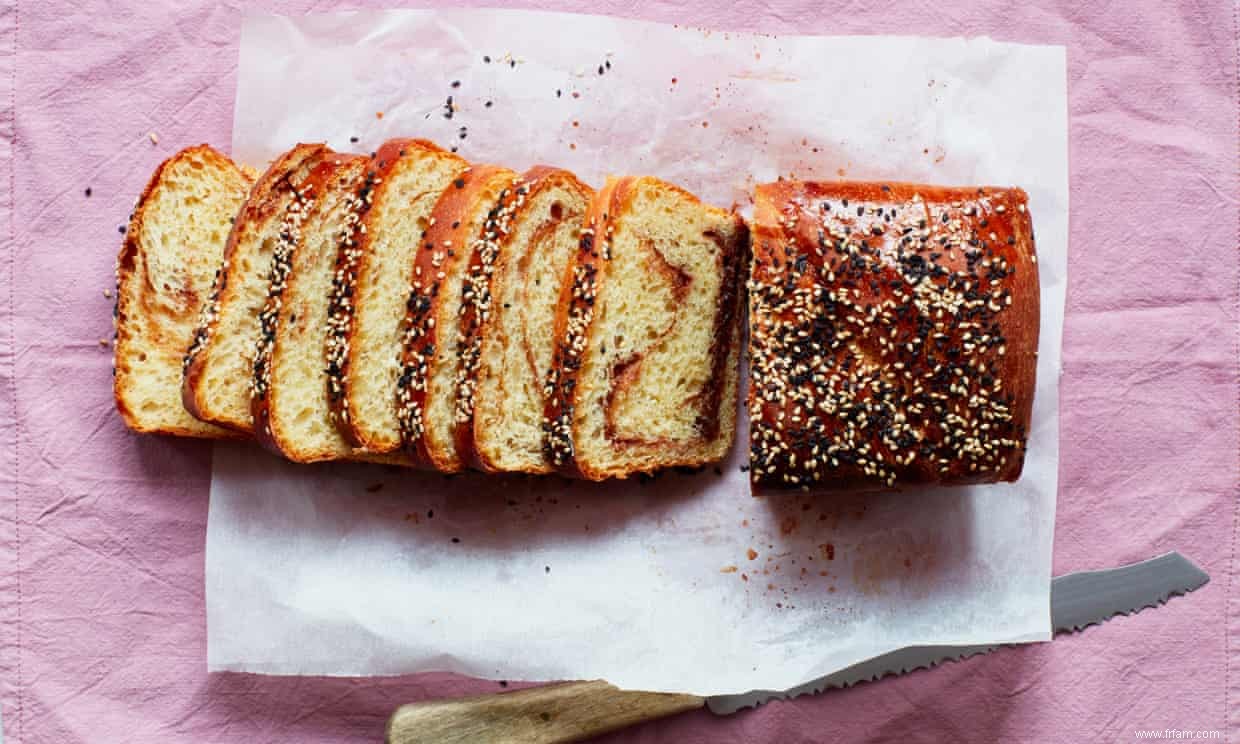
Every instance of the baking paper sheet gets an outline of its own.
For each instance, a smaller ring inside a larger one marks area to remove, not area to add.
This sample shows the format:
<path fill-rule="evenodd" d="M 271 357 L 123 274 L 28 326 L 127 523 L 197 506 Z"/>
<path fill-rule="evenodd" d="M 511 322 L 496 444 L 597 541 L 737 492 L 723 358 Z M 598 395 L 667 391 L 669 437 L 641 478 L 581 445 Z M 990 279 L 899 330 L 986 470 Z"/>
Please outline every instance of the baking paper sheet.
<path fill-rule="evenodd" d="M 580 484 L 557 478 L 441 477 L 365 465 L 294 466 L 247 445 L 216 446 L 206 549 L 209 668 L 285 674 L 367 675 L 443 670 L 499 679 L 605 678 L 622 687 L 715 694 L 788 687 L 902 646 L 1036 641 L 1049 639 L 1049 586 L 1057 477 L 1059 360 L 1066 279 L 1068 194 L 1064 49 L 973 40 L 878 37 L 767 37 L 537 11 L 371 11 L 295 18 L 251 16 L 243 28 L 233 147 L 238 159 L 260 166 L 297 141 L 325 140 L 338 149 L 370 152 L 389 136 L 419 136 L 458 146 L 463 157 L 520 168 L 542 162 L 566 166 L 597 187 L 608 173 L 653 174 L 681 184 L 708 200 L 747 209 L 751 184 L 786 176 L 1022 186 L 1030 193 L 1043 295 L 1038 384 L 1026 472 L 1017 484 L 872 496 L 750 495 L 741 445 L 719 469 L 622 483 Z"/>

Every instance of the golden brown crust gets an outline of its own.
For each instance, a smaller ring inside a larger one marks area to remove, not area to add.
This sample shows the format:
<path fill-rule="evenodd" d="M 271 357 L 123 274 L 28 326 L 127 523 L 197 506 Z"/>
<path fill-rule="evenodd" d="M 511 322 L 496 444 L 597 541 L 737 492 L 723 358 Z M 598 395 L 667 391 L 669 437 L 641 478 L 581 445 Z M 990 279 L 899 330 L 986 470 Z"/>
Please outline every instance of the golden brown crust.
<path fill-rule="evenodd" d="M 301 454 L 282 446 L 288 439 L 273 431 L 271 423 L 271 361 L 278 341 L 281 318 L 281 299 L 293 265 L 294 253 L 298 248 L 301 221 L 312 213 L 334 181 L 349 169 L 358 167 L 363 158 L 355 155 L 333 153 L 321 159 L 310 174 L 297 188 L 297 205 L 289 210 L 291 219 L 281 231 L 281 240 L 273 256 L 268 298 L 260 316 L 261 334 L 253 366 L 251 409 L 256 440 L 266 448 L 296 461 L 309 461 L 321 458 Z"/>
<path fill-rule="evenodd" d="M 1016 479 L 1021 471 L 1035 385 L 1039 306 L 1036 258 L 1026 194 L 1019 189 L 942 187 L 895 183 L 808 183 L 783 181 L 757 187 L 750 289 L 750 362 L 751 478 L 756 486 L 833 488 L 887 488 L 916 483 L 964 484 Z"/>
<path fill-rule="evenodd" d="M 226 244 L 222 265 L 215 278 L 211 293 L 183 362 L 182 400 L 185 407 L 196 418 L 248 434 L 253 432 L 253 422 L 248 420 L 237 420 L 213 414 L 206 405 L 203 379 L 221 304 L 228 301 L 230 268 L 233 264 L 237 244 L 248 231 L 271 218 L 276 210 L 283 208 L 285 198 L 298 187 L 300 174 L 330 152 L 324 144 L 298 144 L 275 161 L 253 185 L 246 200 L 234 221 Z"/>
<path fill-rule="evenodd" d="M 429 320 L 438 317 L 441 298 L 439 272 L 452 273 L 454 262 L 471 260 L 470 247 L 478 236 L 467 234 L 469 219 L 476 209 L 484 208 L 494 212 L 494 205 L 477 205 L 478 200 L 492 188 L 494 179 L 515 179 L 516 174 L 501 166 L 481 165 L 467 168 L 438 199 L 414 260 L 414 285 L 406 310 L 404 327 L 408 330 L 402 353 L 397 395 L 403 447 L 415 465 L 445 472 L 457 472 L 463 469 L 467 455 L 455 448 L 453 453 L 443 452 L 427 437 L 424 418 L 428 401 L 428 386 L 433 373 L 432 367 L 439 344 L 439 332 L 457 334 L 458 327 L 443 328 Z M 486 230 L 485 220 L 480 229 Z"/>
<path fill-rule="evenodd" d="M 135 276 L 140 248 L 138 238 L 145 226 L 147 206 L 152 195 L 161 183 L 166 169 L 180 158 L 197 155 L 207 160 L 215 161 L 223 168 L 237 168 L 231 160 L 205 143 L 183 149 L 161 163 L 156 169 L 144 188 L 131 215 L 117 260 L 117 292 L 114 315 L 117 328 L 114 359 L 120 358 L 125 346 L 130 343 L 126 318 L 138 315 L 150 316 L 163 310 L 150 306 L 148 293 L 138 293 L 137 307 L 133 307 L 129 294 L 124 289 L 129 282 L 139 280 Z M 114 398 L 119 412 L 126 425 L 135 432 L 215 439 L 231 439 L 244 438 L 243 434 L 225 428 L 208 426 L 198 429 L 183 427 L 150 427 L 126 403 L 122 388 L 124 380 L 117 375 L 114 362 Z M 197 295 L 191 288 L 187 288 L 186 301 L 189 312 L 198 313 L 200 305 Z"/>
<path fill-rule="evenodd" d="M 374 193 L 406 156 L 416 150 L 448 156 L 444 150 L 426 139 L 400 138 L 386 141 L 374 155 L 372 168 L 360 195 L 356 232 L 351 239 L 342 242 L 335 275 L 329 313 L 328 363 L 329 397 L 332 417 L 343 437 L 352 445 L 378 453 L 392 450 L 368 439 L 366 433 L 357 426 L 356 412 L 351 404 L 349 393 L 350 382 L 349 373 L 356 336 L 355 310 L 353 301 L 358 279 L 378 231 L 366 229 L 366 225 Z"/>
<path fill-rule="evenodd" d="M 458 392 L 458 400 L 471 397 L 477 373 L 482 339 L 492 330 L 494 314 L 487 309 L 493 296 L 493 285 L 502 274 L 511 253 L 509 246 L 515 235 L 514 227 L 523 206 L 532 201 L 537 193 L 556 184 L 568 183 L 571 188 L 589 194 L 594 191 L 568 171 L 548 165 L 535 165 L 523 173 L 514 183 L 497 205 L 494 219 L 490 219 L 484 231 L 495 233 L 493 265 L 483 273 L 485 262 L 482 249 L 472 252 L 466 281 L 484 283 L 485 287 L 478 287 L 478 301 L 466 304 L 461 321 L 464 357 L 470 358 L 473 366 L 464 372 L 470 393 Z M 499 472 L 498 464 L 489 461 L 476 445 L 474 407 L 472 401 L 467 405 L 468 415 L 457 419 L 455 438 L 458 452 L 463 454 L 471 467 L 486 472 Z M 527 468 L 516 472 L 539 474 L 545 470 Z"/>
<path fill-rule="evenodd" d="M 594 303 L 606 279 L 606 263 L 610 258 L 610 241 L 616 225 L 635 196 L 641 177 L 611 178 L 590 204 L 577 254 L 570 268 L 571 280 L 565 283 L 555 322 L 557 345 L 547 384 L 548 394 L 544 410 L 545 450 L 549 461 L 563 475 L 594 480 L 627 476 L 627 472 L 598 471 L 582 467 L 575 455 L 573 422 L 580 388 L 578 380 L 592 325 Z M 720 432 L 720 414 L 729 361 L 733 357 L 739 337 L 736 320 L 739 303 L 738 267 L 748 243 L 748 230 L 744 221 L 733 213 L 735 228 L 732 241 L 712 232 L 709 236 L 719 245 L 718 266 L 722 276 L 710 348 L 711 373 L 699 394 L 698 436 L 692 440 L 643 439 L 638 443 L 618 436 L 613 421 L 614 399 L 637 380 L 641 357 L 617 360 L 609 371 L 610 384 L 604 399 L 605 435 L 619 446 L 639 444 L 660 446 L 676 464 L 693 465 L 711 460 L 701 455 L 702 445 L 714 440 Z M 656 254 L 650 268 L 667 275 L 677 296 L 688 285 L 688 277 Z M 702 202 L 694 195 L 677 186 L 660 182 L 661 188 L 676 192 L 696 205 Z"/>
<path fill-rule="evenodd" d="M 592 321 L 602 259 L 599 249 L 606 227 L 608 215 L 618 212 L 623 194 L 636 178 L 630 177 L 609 180 L 595 195 L 588 207 L 577 251 L 568 268 L 569 278 L 563 283 L 554 324 L 555 344 L 551 368 L 548 373 L 544 411 L 544 447 L 546 458 L 559 473 L 577 478 L 585 477 L 575 457 L 572 423 L 575 410 L 575 392 L 586 346 L 587 334 Z"/>

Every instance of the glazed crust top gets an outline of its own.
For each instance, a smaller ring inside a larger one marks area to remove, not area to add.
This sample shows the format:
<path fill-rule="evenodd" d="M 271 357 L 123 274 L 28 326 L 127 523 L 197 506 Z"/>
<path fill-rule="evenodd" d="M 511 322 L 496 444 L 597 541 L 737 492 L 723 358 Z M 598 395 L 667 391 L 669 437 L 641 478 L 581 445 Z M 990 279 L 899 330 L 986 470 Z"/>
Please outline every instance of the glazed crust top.
<path fill-rule="evenodd" d="M 439 332 L 458 333 L 459 328 L 442 329 L 431 321 L 438 316 L 437 310 L 442 299 L 440 272 L 447 271 L 448 262 L 471 261 L 470 247 L 476 236 L 468 234 L 471 216 L 478 210 L 491 211 L 495 204 L 480 204 L 480 197 L 498 179 L 516 178 L 511 171 L 496 165 L 477 165 L 466 169 L 437 200 L 430 222 L 414 258 L 413 289 L 407 306 L 404 326 L 407 330 L 401 358 L 402 372 L 398 385 L 397 397 L 403 444 L 411 459 L 419 466 L 430 467 L 449 460 L 447 453 L 431 453 L 424 418 L 428 401 L 428 386 L 439 343 Z"/>
<path fill-rule="evenodd" d="M 351 231 L 341 241 L 329 302 L 329 327 L 326 353 L 330 412 L 340 434 L 354 447 L 368 446 L 353 422 L 353 412 L 349 399 L 349 374 L 355 346 L 357 325 L 354 304 L 362 262 L 371 249 L 371 242 L 376 238 L 374 232 L 366 229 L 367 216 L 385 181 L 405 158 L 445 152 L 432 142 L 423 139 L 399 138 L 386 141 L 373 155 L 363 183 L 352 201 Z"/>
<path fill-rule="evenodd" d="M 1016 480 L 1022 467 L 1035 384 L 1039 318 L 1039 289 L 1032 226 L 1025 193 L 1021 189 L 925 186 L 916 184 L 782 181 L 757 187 L 750 284 L 750 356 L 751 478 L 755 484 L 775 487 L 890 488 L 909 483 L 957 484 Z"/>

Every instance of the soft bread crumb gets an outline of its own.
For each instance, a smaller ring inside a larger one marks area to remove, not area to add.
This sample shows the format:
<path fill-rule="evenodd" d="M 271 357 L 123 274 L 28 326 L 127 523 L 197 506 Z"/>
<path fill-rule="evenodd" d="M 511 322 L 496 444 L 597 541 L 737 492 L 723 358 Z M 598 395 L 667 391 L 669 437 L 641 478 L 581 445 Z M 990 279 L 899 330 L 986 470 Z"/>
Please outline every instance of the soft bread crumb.
<path fill-rule="evenodd" d="M 181 403 L 181 359 L 192 338 L 196 321 L 222 257 L 230 221 L 241 203 L 235 193 L 248 189 L 248 177 L 229 160 L 207 146 L 183 150 L 161 166 L 136 209 L 118 265 L 116 371 L 115 388 L 117 403 L 129 427 L 139 431 L 206 437 L 230 436 L 227 431 L 194 419 Z"/>

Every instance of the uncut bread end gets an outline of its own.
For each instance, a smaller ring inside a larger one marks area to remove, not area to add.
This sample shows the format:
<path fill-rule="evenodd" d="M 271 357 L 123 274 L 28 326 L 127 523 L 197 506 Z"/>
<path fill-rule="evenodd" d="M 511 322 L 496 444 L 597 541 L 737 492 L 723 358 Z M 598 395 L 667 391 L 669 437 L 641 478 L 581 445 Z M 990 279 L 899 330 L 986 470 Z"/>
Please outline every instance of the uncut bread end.
<path fill-rule="evenodd" d="M 1021 472 L 1034 395 L 1039 324 L 1039 286 L 1031 218 L 1021 189 L 926 186 L 918 184 L 784 181 L 756 187 L 755 237 L 750 285 L 750 474 L 754 486 L 824 490 L 886 490 L 914 484 L 954 485 L 1016 480 Z"/>
<path fill-rule="evenodd" d="M 478 328 L 479 358 L 473 390 L 472 465 L 488 472 L 548 473 L 553 470 L 543 451 L 543 419 L 546 379 L 552 363 L 555 338 L 555 316 L 570 262 L 576 252 L 583 223 L 593 190 L 566 171 L 539 165 L 521 176 L 500 208 L 509 212 L 498 222 L 496 257 L 490 277 L 489 304 L 485 322 Z"/>
<path fill-rule="evenodd" d="M 744 221 L 731 212 L 708 206 L 683 190 L 650 177 L 611 178 L 592 202 L 556 323 L 558 345 L 548 384 L 549 395 L 545 418 L 547 456 L 562 473 L 597 480 L 674 466 L 695 466 L 723 459 L 735 438 L 739 349 L 739 268 L 747 249 L 748 231 Z"/>
<path fill-rule="evenodd" d="M 181 361 L 222 259 L 230 223 L 249 191 L 251 178 L 228 158 L 205 144 L 181 150 L 158 167 L 142 194 L 129 223 L 117 264 L 116 336 L 114 393 L 117 407 L 128 428 L 141 432 L 212 438 L 240 436 L 234 432 L 199 421 L 186 410 L 181 399 Z"/>
<path fill-rule="evenodd" d="M 352 444 L 374 453 L 390 453 L 401 449 L 401 436 L 397 414 L 396 395 L 405 330 L 402 326 L 411 289 L 415 254 L 439 196 L 448 188 L 464 188 L 459 176 L 468 166 L 467 162 L 424 140 L 401 140 L 387 141 L 375 155 L 372 170 L 358 214 L 360 234 L 356 250 L 341 256 L 337 266 L 338 281 L 333 290 L 331 332 L 328 343 L 328 367 L 331 380 L 332 407 L 339 430 Z"/>
<path fill-rule="evenodd" d="M 487 239 L 487 230 L 503 193 L 511 187 L 518 174 L 503 167 L 485 165 L 469 167 L 459 175 L 464 187 L 446 189 L 436 203 L 414 260 L 413 288 L 407 305 L 401 367 L 397 395 L 398 416 L 404 449 L 416 464 L 448 473 L 463 471 L 470 453 L 458 451 L 456 435 L 457 381 L 463 362 L 461 351 L 464 317 L 466 276 L 475 253 Z"/>
<path fill-rule="evenodd" d="M 183 361 L 182 400 L 186 408 L 199 419 L 247 433 L 254 431 L 250 403 L 250 380 L 259 330 L 259 313 L 266 299 L 272 258 L 288 208 L 296 201 L 296 190 L 331 150 L 321 144 L 299 144 L 275 160 L 255 183 L 231 227 L 223 261 Z"/>
<path fill-rule="evenodd" d="M 298 202 L 290 209 L 281 229 L 282 238 L 273 255 L 268 298 L 260 315 L 261 335 L 255 358 L 252 385 L 252 409 L 258 441 L 296 462 L 314 462 L 345 459 L 368 459 L 342 438 L 331 419 L 328 402 L 325 350 L 330 285 L 340 244 L 355 237 L 355 224 L 350 220 L 369 165 L 369 158 L 349 155 L 332 155 L 322 161 L 298 190 Z"/>

